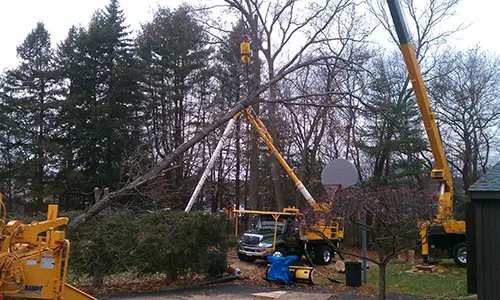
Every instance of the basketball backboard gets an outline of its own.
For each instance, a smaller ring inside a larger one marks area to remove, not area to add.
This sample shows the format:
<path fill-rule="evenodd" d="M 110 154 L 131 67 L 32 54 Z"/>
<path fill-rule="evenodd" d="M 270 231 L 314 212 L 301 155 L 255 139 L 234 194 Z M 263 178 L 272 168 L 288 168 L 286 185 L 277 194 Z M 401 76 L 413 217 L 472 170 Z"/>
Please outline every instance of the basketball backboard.
<path fill-rule="evenodd" d="M 324 186 L 338 186 L 340 190 L 347 188 L 357 184 L 359 178 L 357 169 L 351 161 L 344 159 L 334 159 L 323 168 L 321 175 L 321 181 Z"/>

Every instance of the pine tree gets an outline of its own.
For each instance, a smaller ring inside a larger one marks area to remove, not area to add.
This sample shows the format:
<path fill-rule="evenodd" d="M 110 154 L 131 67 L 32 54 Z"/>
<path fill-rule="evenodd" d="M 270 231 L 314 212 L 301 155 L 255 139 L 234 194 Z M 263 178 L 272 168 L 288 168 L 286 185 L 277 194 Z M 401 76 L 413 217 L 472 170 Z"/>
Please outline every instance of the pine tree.
<path fill-rule="evenodd" d="M 173 11 L 167 8 L 160 8 L 156 12 L 153 20 L 144 26 L 137 40 L 139 56 L 141 60 L 142 70 L 145 75 L 142 83 L 145 96 L 148 101 L 146 105 L 146 115 L 148 131 L 154 138 L 152 152 L 161 158 L 183 144 L 188 133 L 189 121 L 188 116 L 198 113 L 199 104 L 197 100 L 190 100 L 190 96 L 193 92 L 193 87 L 207 81 L 207 63 L 210 51 L 205 42 L 207 37 L 202 28 L 190 15 L 190 8 L 186 6 L 181 6 Z M 185 175 L 187 158 L 181 156 L 175 164 L 174 182 L 179 188 Z"/>
<path fill-rule="evenodd" d="M 17 179 L 14 183 L 19 189 L 29 187 L 32 199 L 36 201 L 38 206 L 42 205 L 44 199 L 49 193 L 46 189 L 47 179 L 53 175 L 50 170 L 54 162 L 55 148 L 51 138 L 56 132 L 54 126 L 55 117 L 59 108 L 59 98 L 60 90 L 58 86 L 58 76 L 54 61 L 54 52 L 51 47 L 50 36 L 43 23 L 39 22 L 35 28 L 29 33 L 23 43 L 17 47 L 17 52 L 21 62 L 17 68 L 6 72 L 4 81 L 3 92 L 7 101 L 5 104 L 9 109 L 13 135 L 8 142 L 15 145 L 17 154 L 23 156 L 22 168 Z"/>
<path fill-rule="evenodd" d="M 68 91 L 61 115 L 60 122 L 65 131 L 60 141 L 65 153 L 61 162 L 61 174 L 72 194 L 87 194 L 95 186 L 106 186 L 112 189 L 117 188 L 124 179 L 122 172 L 124 159 L 140 144 L 141 134 L 141 96 L 139 86 L 139 72 L 135 57 L 135 49 L 126 27 L 123 13 L 117 0 L 111 0 L 107 8 L 95 12 L 87 29 L 79 28 L 71 28 L 66 39 L 59 47 L 58 56 L 61 69 L 68 83 Z"/>
<path fill-rule="evenodd" d="M 362 140 L 356 144 L 365 152 L 372 161 L 374 166 L 372 180 L 374 184 L 397 182 L 404 178 L 411 181 L 413 179 L 421 180 L 425 163 L 422 158 L 421 153 L 427 149 L 422 130 L 420 115 L 414 98 L 410 89 L 406 88 L 407 84 L 401 78 L 406 78 L 404 66 L 401 62 L 396 62 L 397 54 L 387 57 L 382 56 L 375 59 L 373 76 L 373 80 L 366 91 L 365 95 L 369 106 L 366 115 L 366 122 L 360 129 Z"/>
<path fill-rule="evenodd" d="M 4 78 L 1 78 L 0 84 L 0 115 L 3 116 L 0 120 L 0 188 L 3 194 L 3 201 L 6 203 L 8 211 L 12 209 L 13 199 L 14 182 L 17 174 L 15 166 L 17 165 L 15 161 L 16 159 L 14 152 L 14 130 L 16 127 L 11 114 L 12 108 L 9 104 L 11 99 L 8 94 L 4 90 Z"/>

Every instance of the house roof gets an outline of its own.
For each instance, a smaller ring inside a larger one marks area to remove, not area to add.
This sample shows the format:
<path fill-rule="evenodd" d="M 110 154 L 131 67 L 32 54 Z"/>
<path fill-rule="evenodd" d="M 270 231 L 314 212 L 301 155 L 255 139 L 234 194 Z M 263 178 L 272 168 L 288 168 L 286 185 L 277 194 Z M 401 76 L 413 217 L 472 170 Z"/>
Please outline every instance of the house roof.
<path fill-rule="evenodd" d="M 469 191 L 473 192 L 476 191 L 485 191 L 500 192 L 500 162 L 499 162 L 493 166 L 487 171 L 485 175 L 481 176 L 475 183 L 470 186 Z"/>

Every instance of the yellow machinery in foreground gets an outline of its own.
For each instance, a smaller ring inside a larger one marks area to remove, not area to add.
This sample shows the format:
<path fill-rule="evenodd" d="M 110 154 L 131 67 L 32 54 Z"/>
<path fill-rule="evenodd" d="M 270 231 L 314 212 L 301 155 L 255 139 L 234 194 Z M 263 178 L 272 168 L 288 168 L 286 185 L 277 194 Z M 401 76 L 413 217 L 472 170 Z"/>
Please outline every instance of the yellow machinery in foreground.
<path fill-rule="evenodd" d="M 72 300 L 80 300 L 97 299 L 66 283 L 70 243 L 65 237 L 65 232 L 58 230 L 58 227 L 68 224 L 68 218 L 62 217 L 57 217 L 58 211 L 58 205 L 48 205 L 47 220 L 39 222 L 35 221 L 30 224 L 24 224 L 20 221 L 15 220 L 9 221 L 6 225 L 6 210 L 0 193 L 0 205 L 3 212 L 3 218 L 0 223 L 1 228 L 0 237 L 1 248 L 0 255 L 0 300 L 4 296 L 19 298 L 38 299 L 48 299 L 57 300 L 61 299 Z"/>
<path fill-rule="evenodd" d="M 467 246 L 465 240 L 465 233 L 466 229 L 465 222 L 453 219 L 453 186 L 452 177 L 444 151 L 438 128 L 435 121 L 435 116 L 430 104 L 424 82 L 416 55 L 414 46 L 411 44 L 408 31 L 398 0 L 387 0 L 393 22 L 395 26 L 401 49 L 424 124 L 426 132 L 430 142 L 430 146 L 434 157 L 436 166 L 431 172 L 431 177 L 439 183 L 439 203 L 437 216 L 430 226 L 429 222 L 422 222 L 421 226 L 422 248 L 422 254 L 425 262 L 430 262 L 430 249 L 434 250 L 438 250 L 443 253 L 449 253 L 457 265 L 462 266 L 466 266 L 467 256 Z"/>

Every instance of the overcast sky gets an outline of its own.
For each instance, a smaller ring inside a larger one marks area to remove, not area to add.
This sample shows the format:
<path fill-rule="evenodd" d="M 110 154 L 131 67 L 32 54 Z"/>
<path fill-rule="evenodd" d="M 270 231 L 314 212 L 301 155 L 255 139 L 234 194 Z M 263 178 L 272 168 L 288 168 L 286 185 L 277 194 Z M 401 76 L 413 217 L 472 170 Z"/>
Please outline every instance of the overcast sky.
<path fill-rule="evenodd" d="M 0 0 L 0 39 L 1 43 L 0 54 L 0 69 L 15 67 L 18 62 L 16 58 L 16 46 L 20 44 L 35 25 L 37 21 L 42 21 L 50 33 L 54 44 L 65 38 L 69 28 L 73 25 L 87 25 L 93 12 L 99 8 L 103 8 L 108 4 L 108 0 Z M 471 27 L 459 35 L 459 40 L 453 41 L 461 48 L 466 48 L 478 43 L 485 49 L 500 54 L 500 44 L 497 31 L 500 26 L 500 19 L 498 15 L 500 8 L 500 0 L 464 0 L 459 9 L 459 19 L 467 23 L 472 23 Z M 151 19 L 153 10 L 159 5 L 174 7 L 182 2 L 195 3 L 197 0 L 121 0 L 120 3 L 129 24 L 133 30 L 138 29 L 140 23 Z"/>

